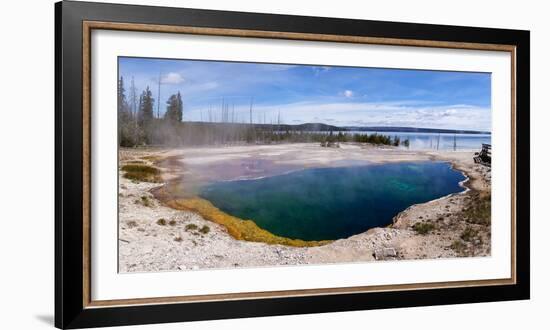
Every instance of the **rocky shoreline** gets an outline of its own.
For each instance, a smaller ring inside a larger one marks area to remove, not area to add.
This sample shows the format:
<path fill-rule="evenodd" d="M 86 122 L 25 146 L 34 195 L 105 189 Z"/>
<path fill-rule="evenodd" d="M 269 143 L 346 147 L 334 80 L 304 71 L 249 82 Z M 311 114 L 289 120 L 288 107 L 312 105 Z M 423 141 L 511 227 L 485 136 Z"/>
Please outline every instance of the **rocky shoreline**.
<path fill-rule="evenodd" d="M 225 164 L 226 169 L 221 175 L 245 176 L 254 174 L 245 167 L 232 166 L 233 162 L 243 163 L 244 153 L 254 155 L 264 160 L 266 170 L 276 174 L 279 169 L 286 170 L 295 166 L 330 166 L 347 160 L 376 162 L 438 160 L 447 161 L 467 176 L 467 191 L 409 207 L 394 217 L 393 224 L 385 228 L 374 228 L 366 232 L 320 246 L 301 247 L 237 240 L 228 233 L 225 227 L 205 219 L 197 213 L 168 207 L 154 197 L 150 190 L 161 187 L 164 183 L 144 182 L 124 177 L 124 170 L 119 173 L 119 272 L 171 271 L 222 268 L 355 262 L 382 260 L 400 260 L 446 258 L 490 255 L 490 218 L 486 219 L 487 199 L 490 210 L 490 169 L 473 163 L 473 152 L 418 152 L 353 145 L 343 146 L 342 150 L 318 150 L 325 148 L 309 145 L 288 145 L 284 146 L 259 146 L 252 151 L 243 147 L 182 150 L 178 149 L 164 150 L 121 149 L 120 156 L 121 165 L 131 163 L 164 164 L 160 161 L 184 155 L 185 159 L 177 173 L 169 168 L 162 168 L 163 182 L 184 174 L 197 180 L 220 172 L 219 164 Z M 271 161 L 277 165 L 271 167 Z"/>

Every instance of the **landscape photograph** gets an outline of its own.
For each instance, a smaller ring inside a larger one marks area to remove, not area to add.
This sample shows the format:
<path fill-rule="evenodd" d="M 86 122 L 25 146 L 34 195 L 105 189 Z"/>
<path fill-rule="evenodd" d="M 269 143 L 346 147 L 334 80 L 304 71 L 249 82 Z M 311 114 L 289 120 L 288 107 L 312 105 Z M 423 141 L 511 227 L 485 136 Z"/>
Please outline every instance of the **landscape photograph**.
<path fill-rule="evenodd" d="M 121 273 L 335 264 L 431 259 L 487 257 L 491 255 L 491 73 L 293 64 L 260 63 L 131 57 L 118 57 L 118 138 L 118 268 Z"/>

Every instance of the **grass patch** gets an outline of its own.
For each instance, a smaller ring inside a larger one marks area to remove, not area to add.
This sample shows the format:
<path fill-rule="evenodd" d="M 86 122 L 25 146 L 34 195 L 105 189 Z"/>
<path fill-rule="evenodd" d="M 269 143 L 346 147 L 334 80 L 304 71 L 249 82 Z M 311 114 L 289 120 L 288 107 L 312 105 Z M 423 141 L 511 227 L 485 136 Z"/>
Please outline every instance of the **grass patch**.
<path fill-rule="evenodd" d="M 162 182 L 161 175 L 161 171 L 157 168 L 151 166 L 139 164 L 128 164 L 121 167 L 121 170 L 126 172 L 122 177 L 132 180 L 147 182 Z"/>
<path fill-rule="evenodd" d="M 159 155 L 150 155 L 148 156 L 144 156 L 140 158 L 143 160 L 148 160 L 146 161 L 156 162 L 165 158 Z"/>
<path fill-rule="evenodd" d="M 160 170 L 154 167 L 146 165 L 140 164 L 128 164 L 121 167 L 122 171 L 133 172 L 140 172 L 150 174 L 159 174 Z"/>
<path fill-rule="evenodd" d="M 146 196 L 141 196 L 141 198 L 135 201 L 135 204 L 140 204 L 147 207 L 151 207 L 153 206 L 153 202 Z"/>
<path fill-rule="evenodd" d="M 198 231 L 203 234 L 208 234 L 210 231 L 210 227 L 206 225 L 205 225 Z"/>
<path fill-rule="evenodd" d="M 451 245 L 450 247 L 456 252 L 461 255 L 465 255 L 466 254 L 467 246 L 465 243 L 459 240 L 455 240 Z"/>
<path fill-rule="evenodd" d="M 413 229 L 417 234 L 424 235 L 428 234 L 430 232 L 435 229 L 435 227 L 433 223 L 427 222 L 421 222 L 413 225 Z"/>
<path fill-rule="evenodd" d="M 137 165 L 142 164 L 146 164 L 146 162 L 142 160 L 132 160 L 128 162 L 128 164 Z"/>
<path fill-rule="evenodd" d="M 177 223 L 177 221 L 173 219 L 172 219 L 167 223 L 171 226 L 175 226 Z"/>
<path fill-rule="evenodd" d="M 194 224 L 187 224 L 185 227 L 186 232 L 187 231 L 196 230 L 198 229 L 198 226 Z"/>
<path fill-rule="evenodd" d="M 132 220 L 131 221 L 127 221 L 126 224 L 128 228 L 133 228 L 138 226 L 137 222 Z"/>
<path fill-rule="evenodd" d="M 175 209 L 186 210 L 199 213 L 204 218 L 224 226 L 230 235 L 239 240 L 262 242 L 270 244 L 279 244 L 298 247 L 317 246 L 328 244 L 333 241 L 328 240 L 318 241 L 306 241 L 298 239 L 293 239 L 277 236 L 259 227 L 251 220 L 243 220 L 225 213 L 206 200 L 196 197 L 187 199 L 171 200 L 166 201 L 167 205 Z"/>
<path fill-rule="evenodd" d="M 460 237 L 463 240 L 467 242 L 471 242 L 472 241 L 477 237 L 479 233 L 478 230 L 475 229 L 469 226 L 465 228 Z"/>
<path fill-rule="evenodd" d="M 486 225 L 490 225 L 491 221 L 491 194 L 487 193 L 472 195 L 471 201 L 468 206 L 463 210 L 464 218 L 467 222 L 475 224 Z"/>
<path fill-rule="evenodd" d="M 168 223 L 167 222 L 164 218 L 159 218 L 161 219 L 158 219 L 156 223 L 159 225 L 164 226 Z"/>

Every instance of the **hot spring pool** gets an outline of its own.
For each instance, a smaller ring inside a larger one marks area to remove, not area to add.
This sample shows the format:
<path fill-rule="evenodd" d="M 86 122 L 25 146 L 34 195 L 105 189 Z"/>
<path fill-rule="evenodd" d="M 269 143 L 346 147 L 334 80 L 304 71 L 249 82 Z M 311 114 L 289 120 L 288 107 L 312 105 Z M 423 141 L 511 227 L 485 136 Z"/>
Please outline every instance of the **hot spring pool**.
<path fill-rule="evenodd" d="M 375 227 L 385 226 L 391 223 L 393 217 L 411 205 L 421 203 L 465 190 L 458 184 L 466 178 L 462 173 L 451 168 L 448 162 L 419 162 L 393 163 L 347 167 L 307 169 L 281 175 L 252 180 L 243 180 L 218 182 L 202 187 L 199 192 L 200 196 L 210 201 L 221 210 L 236 217 L 253 220 L 258 226 L 276 235 L 290 238 L 308 240 L 332 240 L 349 237 Z"/>

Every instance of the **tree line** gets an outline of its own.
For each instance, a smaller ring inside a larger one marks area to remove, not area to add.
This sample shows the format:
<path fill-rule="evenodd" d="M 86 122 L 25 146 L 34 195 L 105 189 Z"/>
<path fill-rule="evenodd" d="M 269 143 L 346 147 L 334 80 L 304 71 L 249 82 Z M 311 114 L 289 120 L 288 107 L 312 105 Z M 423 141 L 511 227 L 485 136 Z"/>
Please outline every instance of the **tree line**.
<path fill-rule="evenodd" d="M 166 106 L 166 111 L 161 119 L 159 111 L 155 118 L 154 111 L 155 100 L 148 85 L 138 97 L 136 88 L 132 79 L 128 97 L 127 95 L 123 77 L 120 77 L 118 83 L 118 100 L 119 142 L 120 146 L 128 147 L 142 145 L 153 145 L 164 144 L 167 142 L 166 138 L 161 132 L 172 129 L 182 122 L 183 118 L 183 104 L 180 92 L 169 97 Z"/>
<path fill-rule="evenodd" d="M 222 104 L 221 111 L 222 122 L 183 122 L 183 104 L 180 92 L 169 97 L 166 103 L 163 116 L 160 115 L 160 106 L 154 98 L 149 86 L 138 95 L 133 78 L 127 91 L 123 77 L 120 77 L 118 83 L 118 96 L 119 146 L 126 147 L 161 145 L 177 146 L 186 145 L 207 145 L 250 144 L 293 143 L 313 142 L 328 146 L 332 143 L 343 142 L 369 143 L 378 145 L 409 146 L 409 139 L 401 141 L 399 137 L 393 137 L 375 133 L 371 134 L 355 133 L 340 131 L 321 132 L 295 128 L 290 125 L 281 124 L 279 118 L 276 124 L 237 123 L 231 120 L 222 118 L 229 118 L 228 104 Z M 157 115 L 153 112 L 157 104 Z M 252 116 L 252 104 L 249 115 Z"/>

